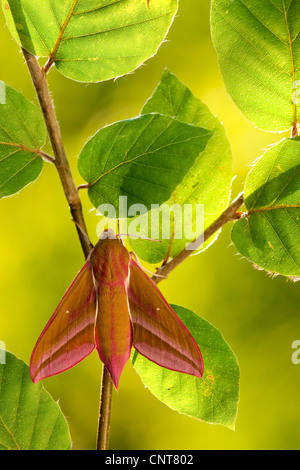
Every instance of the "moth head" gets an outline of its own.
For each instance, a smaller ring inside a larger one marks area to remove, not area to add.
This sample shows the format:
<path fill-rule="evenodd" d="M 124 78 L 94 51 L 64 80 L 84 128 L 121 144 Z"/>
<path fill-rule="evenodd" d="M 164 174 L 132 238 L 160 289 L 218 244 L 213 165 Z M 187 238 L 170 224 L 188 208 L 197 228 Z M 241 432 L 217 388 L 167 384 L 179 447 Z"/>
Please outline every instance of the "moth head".
<path fill-rule="evenodd" d="M 108 238 L 111 239 L 115 239 L 117 238 L 115 232 L 111 229 L 105 229 L 100 237 L 100 240 L 104 240 Z"/>

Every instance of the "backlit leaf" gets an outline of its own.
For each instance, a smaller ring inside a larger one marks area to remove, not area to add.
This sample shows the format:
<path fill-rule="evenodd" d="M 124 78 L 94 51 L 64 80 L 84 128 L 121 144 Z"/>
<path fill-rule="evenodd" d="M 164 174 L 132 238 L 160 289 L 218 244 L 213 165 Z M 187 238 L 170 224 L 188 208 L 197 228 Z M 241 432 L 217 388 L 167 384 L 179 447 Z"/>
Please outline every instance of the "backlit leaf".
<path fill-rule="evenodd" d="M 173 305 L 172 307 L 190 331 L 200 348 L 204 362 L 204 374 L 201 379 L 189 375 L 167 370 L 149 361 L 135 351 L 132 355 L 132 362 L 144 385 L 161 401 L 174 410 L 187 415 L 212 424 L 221 424 L 229 428 L 234 429 L 239 397 L 239 368 L 234 354 L 218 330 L 209 323 L 196 315 L 191 311 L 185 308 Z"/>
<path fill-rule="evenodd" d="M 242 112 L 256 125 L 265 130 L 274 131 L 286 130 L 294 126 L 299 108 L 300 52 L 300 0 L 212 0 L 211 24 L 213 41 L 217 51 L 220 65 L 228 92 Z"/>
<path fill-rule="evenodd" d="M 5 358 L 5 363 L 0 363 L 0 450 L 69 450 L 71 447 L 71 442 L 68 425 L 62 413 L 59 405 L 53 399 L 41 384 L 33 384 L 29 374 L 29 367 L 23 362 L 10 353 L 2 350 L 1 359 Z"/>
<path fill-rule="evenodd" d="M 87 82 L 97 82 L 110 79 L 130 72 L 156 53 L 171 25 L 177 9 L 177 0 L 151 0 L 151 8 L 147 9 L 147 0 L 41 0 L 37 1 L 27 0 L 1 0 L 2 5 L 8 26 L 15 40 L 29 52 L 40 57 L 51 57 L 59 71 L 68 77 L 78 81 Z"/>
<path fill-rule="evenodd" d="M 39 153 L 46 140 L 46 130 L 42 116 L 38 108 L 21 94 L 12 88 L 6 85 L 5 95 L 5 104 L 0 104 L 0 198 L 16 193 L 39 176 L 43 166 L 43 161 Z"/>
<path fill-rule="evenodd" d="M 246 216 L 235 223 L 232 232 L 232 239 L 240 253 L 260 267 L 270 272 L 290 276 L 300 277 L 300 138 L 284 140 L 269 150 L 265 154 L 255 165 L 248 175 L 245 186 L 245 203 L 247 210 Z"/>
<path fill-rule="evenodd" d="M 160 204 L 167 200 L 195 162 L 199 155 L 205 148 L 213 133 L 202 128 L 180 122 L 170 117 L 157 114 L 147 114 L 136 118 L 115 123 L 102 129 L 91 138 L 84 147 L 79 157 L 78 165 L 80 173 L 89 185 L 88 194 L 96 209 L 100 204 L 113 204 L 119 216 L 119 196 L 126 196 L 128 207 L 136 203 L 144 205 L 147 211 L 154 204 Z"/>
<path fill-rule="evenodd" d="M 170 207 L 175 204 L 181 205 L 182 225 L 180 220 L 177 225 L 178 212 L 171 218 L 170 237 L 159 243 L 141 239 L 131 239 L 130 243 L 138 256 L 151 263 L 161 262 L 168 254 L 173 257 L 185 248 L 187 242 L 191 242 L 216 220 L 228 205 L 230 189 L 232 178 L 232 156 L 229 143 L 223 126 L 220 122 L 199 99 L 195 97 L 189 89 L 173 74 L 166 70 L 162 74 L 161 81 L 154 93 L 144 106 L 143 113 L 156 112 L 174 117 L 182 122 L 205 128 L 214 132 L 205 149 L 166 203 Z M 154 238 L 149 228 L 153 228 L 153 220 L 159 220 L 158 230 L 162 237 L 162 219 L 167 225 L 169 212 L 166 206 L 163 218 L 157 218 L 158 209 L 139 218 L 141 222 L 141 235 L 148 238 Z M 195 223 L 201 216 L 196 217 L 196 204 L 203 205 L 204 215 L 203 225 L 199 223 L 198 231 Z M 190 205 L 193 221 L 190 223 L 189 214 L 183 210 Z M 212 238 L 204 246 L 208 246 L 216 237 Z M 174 226 L 174 241 L 172 238 Z"/>

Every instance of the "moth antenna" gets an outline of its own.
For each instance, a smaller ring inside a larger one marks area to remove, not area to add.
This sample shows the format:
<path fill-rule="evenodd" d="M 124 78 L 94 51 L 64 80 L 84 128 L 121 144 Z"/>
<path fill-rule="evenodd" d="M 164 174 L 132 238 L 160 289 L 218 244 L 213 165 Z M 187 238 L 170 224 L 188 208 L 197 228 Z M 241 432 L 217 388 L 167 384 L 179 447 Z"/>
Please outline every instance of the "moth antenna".
<path fill-rule="evenodd" d="M 153 273 L 142 266 L 137 256 L 134 252 L 130 252 L 130 255 L 135 258 L 135 260 L 138 265 L 142 270 L 146 272 L 152 276 L 159 277 L 165 279 L 167 279 L 167 277 L 163 275 L 157 273 Z"/>
<path fill-rule="evenodd" d="M 86 241 L 92 249 L 93 247 L 94 249 L 94 245 L 91 242 L 88 236 L 88 235 L 84 229 L 73 219 L 72 219 L 73 221 L 76 225 L 80 231 L 83 235 Z"/>
<path fill-rule="evenodd" d="M 117 235 L 120 239 L 120 240 L 123 245 L 124 247 L 125 245 L 125 243 L 122 237 L 122 234 L 120 233 L 121 231 L 121 222 L 119 218 L 117 221 L 118 234 Z"/>
<path fill-rule="evenodd" d="M 142 239 L 155 242 L 162 243 L 162 241 L 160 240 L 153 239 L 137 235 L 126 233 L 128 234 L 119 234 L 116 236 L 123 237 L 133 237 Z"/>

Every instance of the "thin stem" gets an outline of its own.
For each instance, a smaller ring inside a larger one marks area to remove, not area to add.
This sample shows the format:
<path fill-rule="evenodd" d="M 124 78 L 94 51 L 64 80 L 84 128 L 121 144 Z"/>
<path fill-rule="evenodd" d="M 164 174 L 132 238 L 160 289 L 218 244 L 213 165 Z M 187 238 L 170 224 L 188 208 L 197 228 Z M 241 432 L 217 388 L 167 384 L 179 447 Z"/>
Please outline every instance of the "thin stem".
<path fill-rule="evenodd" d="M 51 156 L 46 153 L 40 149 L 31 148 L 26 146 L 25 145 L 13 142 L 2 142 L 1 140 L 0 144 L 8 146 L 10 146 L 18 148 L 25 152 L 26 151 L 32 153 L 34 153 L 38 155 L 46 161 L 50 163 L 55 163 L 55 159 Z"/>
<path fill-rule="evenodd" d="M 45 65 L 42 69 L 42 70 L 45 74 L 46 75 L 47 75 L 51 68 L 54 64 L 54 62 L 52 58 L 53 57 L 49 57 L 49 58 Z"/>
<path fill-rule="evenodd" d="M 45 151 L 40 150 L 39 152 L 38 150 L 38 154 L 46 161 L 50 163 L 56 164 L 55 163 L 55 159 L 51 156 L 44 152 Z"/>
<path fill-rule="evenodd" d="M 36 57 L 22 49 L 23 54 L 27 64 L 38 97 L 45 121 L 54 154 L 55 163 L 73 219 L 76 223 L 76 227 L 80 241 L 85 257 L 87 257 L 90 251 L 90 246 L 87 242 L 86 237 L 84 237 L 82 231 L 87 232 L 82 210 L 81 200 L 70 169 L 64 146 L 60 129 L 56 115 L 52 99 L 50 93 L 45 72 L 41 69 Z"/>
<path fill-rule="evenodd" d="M 113 384 L 109 373 L 107 369 L 103 365 L 101 384 L 101 397 L 99 411 L 98 427 L 97 442 L 97 450 L 107 450 L 109 446 L 110 420 L 111 414 L 112 397 L 113 389 Z"/>
<path fill-rule="evenodd" d="M 291 137 L 293 138 L 298 136 L 299 134 L 298 124 L 297 121 L 295 121 L 292 128 L 291 133 Z"/>
<path fill-rule="evenodd" d="M 85 183 L 87 184 L 82 184 L 77 187 L 78 190 L 84 189 L 88 189 L 89 187 L 89 183 Z"/>
<path fill-rule="evenodd" d="M 85 258 L 89 255 L 91 248 L 83 215 L 81 202 L 78 190 L 76 186 L 70 169 L 53 103 L 48 86 L 45 70 L 41 69 L 36 57 L 22 49 L 41 107 L 48 132 L 54 155 L 53 163 L 55 163 L 64 191 L 74 221 Z M 107 450 L 109 442 L 109 429 L 112 395 L 112 381 L 106 368 L 103 366 L 100 402 L 100 413 L 98 427 L 99 445 L 102 450 Z M 41 155 L 45 158 L 46 154 Z"/>
<path fill-rule="evenodd" d="M 240 217 L 237 213 L 238 209 L 242 206 L 244 202 L 244 197 L 241 193 L 211 226 L 209 226 L 202 235 L 197 238 L 196 241 L 191 244 L 176 256 L 170 261 L 157 270 L 157 273 L 151 279 L 157 284 L 169 275 L 173 270 L 193 253 L 206 241 L 224 225 L 229 222 L 237 219 Z M 161 276 L 157 276 L 158 273 Z"/>

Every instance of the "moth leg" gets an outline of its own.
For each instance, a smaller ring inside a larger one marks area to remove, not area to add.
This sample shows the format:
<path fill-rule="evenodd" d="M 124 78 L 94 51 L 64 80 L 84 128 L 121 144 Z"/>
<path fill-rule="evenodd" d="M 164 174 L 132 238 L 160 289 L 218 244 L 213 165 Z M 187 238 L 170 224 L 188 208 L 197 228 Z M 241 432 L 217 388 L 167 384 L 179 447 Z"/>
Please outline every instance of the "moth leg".
<path fill-rule="evenodd" d="M 89 245 L 93 250 L 94 246 L 91 242 L 86 231 L 80 226 L 78 222 L 75 221 L 75 219 L 72 219 L 73 221 L 76 225 L 76 226 L 80 231 L 84 237 L 88 245 Z"/>
<path fill-rule="evenodd" d="M 130 252 L 129 255 L 130 253 L 131 258 L 134 258 L 139 267 L 144 271 L 153 276 L 162 277 L 160 278 L 167 279 L 167 276 L 161 275 L 157 273 L 153 273 L 142 266 L 137 256 L 134 252 Z"/>

